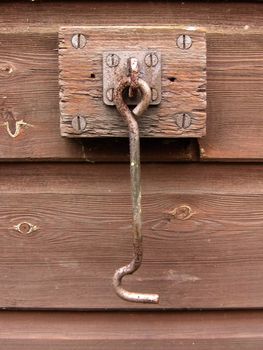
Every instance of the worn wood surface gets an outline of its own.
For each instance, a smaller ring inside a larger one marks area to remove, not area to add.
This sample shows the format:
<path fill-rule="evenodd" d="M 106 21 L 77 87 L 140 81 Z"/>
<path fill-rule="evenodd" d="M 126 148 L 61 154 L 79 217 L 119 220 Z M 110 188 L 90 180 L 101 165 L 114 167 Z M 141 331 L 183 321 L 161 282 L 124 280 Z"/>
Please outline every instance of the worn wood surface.
<path fill-rule="evenodd" d="M 129 289 L 160 293 L 160 306 L 129 304 L 119 299 L 112 290 L 111 281 L 114 270 L 128 262 L 132 255 L 130 194 L 129 185 L 129 168 L 125 165 L 53 164 L 7 164 L 0 169 L 0 191 L 1 195 L 0 222 L 0 308 L 74 308 L 78 309 L 109 308 L 212 308 L 263 307 L 262 289 L 263 261 L 262 230 L 263 214 L 263 186 L 262 167 L 258 165 L 184 165 L 155 164 L 143 165 L 143 225 L 145 257 L 142 269 L 132 277 L 126 279 L 125 284 Z"/>
<path fill-rule="evenodd" d="M 97 148 L 97 143 L 66 140 L 60 137 L 58 95 L 58 49 L 57 35 L 60 25 L 174 25 L 192 26 L 207 32 L 208 73 L 208 119 L 207 136 L 200 141 L 201 158 L 207 160 L 213 159 L 226 160 L 261 160 L 263 148 L 261 144 L 262 136 L 262 45 L 263 17 L 262 4 L 254 3 L 225 2 L 223 7 L 221 3 L 183 2 L 98 2 L 95 7 L 93 2 L 11 2 L 1 1 L 0 6 L 0 29 L 1 33 L 0 54 L 0 108 L 1 112 L 0 143 L 0 160 L 18 159 L 25 160 L 37 159 L 68 160 L 126 160 L 120 147 L 116 147 L 114 142 L 104 143 Z M 186 154 L 179 153 L 174 143 L 168 157 L 167 146 L 162 141 L 152 140 L 160 149 L 160 155 L 142 152 L 145 160 L 165 160 L 192 159 L 191 151 Z M 23 120 L 26 124 L 18 124 L 18 135 L 11 137 L 7 129 L 7 121 L 11 130 L 15 131 L 15 123 Z"/>
<path fill-rule="evenodd" d="M 237 159 L 248 160 L 261 160 L 263 147 L 260 140 L 263 140 L 263 38 L 262 34 L 241 35 L 229 34 L 222 34 L 215 37 L 211 35 L 208 39 L 208 94 L 207 98 L 208 104 L 207 135 L 198 141 L 200 145 L 200 155 L 202 160 L 233 160 Z M 263 3 L 260 11 L 263 15 Z"/>
<path fill-rule="evenodd" d="M 263 345 L 263 324 L 261 311 L 246 311 L 242 312 L 183 312 L 163 313 L 159 312 L 145 313 L 130 312 L 126 313 L 114 312 L 102 313 L 98 312 L 82 313 L 65 312 L 61 313 L 37 312 L 0 312 L 0 350 L 14 350 L 29 349 L 40 350 L 44 349 L 69 350 L 101 350 L 105 349 L 110 350 L 120 349 L 124 350 L 139 349 L 154 350 L 175 348 L 179 350 L 191 349 L 202 350 L 260 350 Z"/>
<path fill-rule="evenodd" d="M 0 53 L 0 133 L 1 137 L 0 146 L 0 159 L 5 160 L 13 159 L 32 160 L 36 159 L 90 161 L 128 161 L 128 140 L 89 140 L 89 142 L 76 140 L 66 140 L 60 136 L 59 121 L 59 98 L 57 44 L 57 34 L 32 34 L 28 35 L 20 34 L 1 34 Z M 144 140 L 142 144 L 142 161 L 148 161 L 159 160 L 163 161 L 184 160 L 192 160 L 197 159 L 197 152 L 196 143 L 191 140 L 182 140 L 178 141 L 172 140 Z M 18 134 L 13 137 L 11 132 L 16 130 L 16 123 L 24 122 L 18 129 Z"/>
<path fill-rule="evenodd" d="M 145 26 L 125 27 L 66 27 L 60 29 L 59 36 L 60 100 L 61 124 L 61 135 L 68 137 L 119 137 L 128 136 L 127 124 L 114 106 L 107 106 L 103 101 L 103 73 L 102 56 L 105 51 L 116 53 L 120 51 L 144 50 L 145 52 L 158 51 L 161 56 L 161 103 L 156 106 L 150 106 L 138 120 L 141 137 L 200 137 L 205 135 L 206 125 L 206 46 L 205 33 L 194 31 L 189 31 L 170 26 L 162 27 Z M 176 41 L 181 34 L 190 35 L 192 39 L 192 46 L 186 50 L 178 48 Z M 72 46 L 72 36 L 76 33 L 80 33 L 87 38 L 87 44 L 81 49 L 77 49 Z M 179 113 L 187 113 L 192 119 L 186 129 L 177 124 L 175 116 Z M 86 122 L 85 130 L 78 132 L 72 127 L 72 120 L 79 115 L 85 118 Z M 119 79 L 126 77 L 122 75 Z"/>
<path fill-rule="evenodd" d="M 119 299 L 112 290 L 111 280 L 114 270 L 131 259 L 131 215 L 128 165 L 115 164 L 109 165 L 66 163 L 46 164 L 4 163 L 0 168 L 0 308 L 20 309 L 20 312 L 2 311 L 0 315 L 0 350 L 53 349 L 157 349 L 257 350 L 263 347 L 262 311 L 229 311 L 175 312 L 169 309 L 218 308 L 263 308 L 262 269 L 263 178 L 261 164 L 143 164 L 143 230 L 145 238 L 145 259 L 142 269 L 125 281 L 125 286 L 133 290 L 161 293 L 160 306 L 148 306 L 129 304 Z M 58 53 L 58 31 L 61 26 L 134 25 L 175 25 L 207 31 L 208 75 L 208 134 L 200 140 L 142 140 L 142 157 L 143 161 L 213 160 L 262 161 L 262 83 L 263 61 L 262 52 L 263 12 L 261 3 L 219 2 L 188 2 L 144 1 L 140 2 L 46 1 L 18 2 L 0 1 L 0 160 L 36 160 L 102 162 L 128 161 L 128 139 L 71 140 L 60 137 L 59 116 Z M 60 309 L 64 311 L 23 312 L 20 308 L 39 309 Z M 150 312 L 130 312 L 132 308 L 156 308 Z M 95 309 L 99 311 L 85 313 L 83 309 Z M 112 312 L 117 308 L 127 312 Z M 156 312 L 160 308 L 171 311 Z"/>

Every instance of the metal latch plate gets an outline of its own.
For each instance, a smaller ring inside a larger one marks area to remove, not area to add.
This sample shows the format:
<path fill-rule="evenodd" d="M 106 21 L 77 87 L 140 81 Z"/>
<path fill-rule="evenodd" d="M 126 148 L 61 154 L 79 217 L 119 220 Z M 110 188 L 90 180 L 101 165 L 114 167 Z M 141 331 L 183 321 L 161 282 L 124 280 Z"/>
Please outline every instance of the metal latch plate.
<path fill-rule="evenodd" d="M 110 26 L 106 27 L 84 26 L 80 27 L 64 27 L 59 29 L 59 65 L 60 73 L 59 77 L 60 91 L 60 125 L 61 135 L 67 137 L 128 137 L 128 132 L 126 123 L 106 95 L 106 89 L 112 87 L 112 79 L 104 76 L 111 73 L 103 68 L 106 53 L 135 52 L 139 55 L 154 52 L 161 55 L 160 69 L 156 69 L 157 74 L 150 83 L 160 92 L 157 99 L 138 120 L 141 137 L 201 137 L 206 133 L 206 38 L 204 32 L 169 26 Z M 161 90 L 158 86 L 161 78 Z"/>
<path fill-rule="evenodd" d="M 103 100 L 106 105 L 115 105 L 113 99 L 114 87 L 117 86 L 119 80 L 124 76 L 128 76 L 127 67 L 127 61 L 132 57 L 136 58 L 139 63 L 139 75 L 143 80 L 147 82 L 151 89 L 152 93 L 152 97 L 150 105 L 158 105 L 161 101 L 161 54 L 156 51 L 145 50 L 141 51 L 111 51 L 103 52 Z M 140 99 L 140 95 L 136 98 L 132 99 L 125 95 L 126 104 L 131 105 L 136 105 Z"/>

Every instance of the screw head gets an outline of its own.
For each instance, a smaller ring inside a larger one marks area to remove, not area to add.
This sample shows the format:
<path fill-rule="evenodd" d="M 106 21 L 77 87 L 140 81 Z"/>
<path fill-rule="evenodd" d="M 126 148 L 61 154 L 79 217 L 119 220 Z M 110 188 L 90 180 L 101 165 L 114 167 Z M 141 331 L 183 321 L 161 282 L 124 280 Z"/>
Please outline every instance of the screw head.
<path fill-rule="evenodd" d="M 152 101 L 156 101 L 158 98 L 158 92 L 155 88 L 151 88 L 151 97 Z"/>
<path fill-rule="evenodd" d="M 72 126 L 75 131 L 80 132 L 84 131 L 86 127 L 87 123 L 85 118 L 81 116 L 77 116 L 72 119 Z"/>
<path fill-rule="evenodd" d="M 111 54 L 109 54 L 106 58 L 106 64 L 110 67 L 114 67 L 118 66 L 118 65 L 120 61 L 120 57 L 117 55 L 113 53 Z"/>
<path fill-rule="evenodd" d="M 150 53 L 146 55 L 144 61 L 145 59 L 145 64 L 149 67 L 155 67 L 158 63 L 158 56 L 154 53 Z"/>
<path fill-rule="evenodd" d="M 190 36 L 186 34 L 183 34 L 179 36 L 178 37 L 176 41 L 177 46 L 181 49 L 184 50 L 185 50 L 189 49 L 192 45 L 192 40 Z"/>
<path fill-rule="evenodd" d="M 107 90 L 106 93 L 107 99 L 112 102 L 114 98 L 114 90 L 115 89 L 111 88 Z"/>
<path fill-rule="evenodd" d="M 180 129 L 186 129 L 190 127 L 191 123 L 192 117 L 189 113 L 184 113 L 185 112 L 181 113 L 177 113 L 175 116 L 175 121 L 177 125 Z"/>
<path fill-rule="evenodd" d="M 71 42 L 73 47 L 77 49 L 81 49 L 85 47 L 87 41 L 86 37 L 82 34 L 78 33 L 79 34 L 74 34 L 72 37 Z"/>

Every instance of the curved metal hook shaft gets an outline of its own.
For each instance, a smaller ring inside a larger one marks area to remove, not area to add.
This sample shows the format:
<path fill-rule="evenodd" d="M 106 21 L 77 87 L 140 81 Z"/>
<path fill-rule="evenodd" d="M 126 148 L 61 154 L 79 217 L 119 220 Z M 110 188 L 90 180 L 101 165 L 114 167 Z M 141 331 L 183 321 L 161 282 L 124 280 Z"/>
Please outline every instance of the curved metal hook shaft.
<path fill-rule="evenodd" d="M 159 294 L 151 294 L 130 292 L 126 290 L 121 286 L 122 278 L 135 272 L 141 266 L 143 254 L 141 223 L 141 197 L 140 174 L 140 145 L 138 124 L 134 116 L 134 115 L 139 116 L 146 110 L 150 102 L 151 96 L 151 90 L 148 84 L 143 80 L 139 78 L 137 82 L 138 87 L 141 91 L 142 95 L 142 99 L 138 105 L 134 108 L 132 112 L 130 110 L 123 100 L 123 90 L 131 85 L 131 78 L 124 78 L 118 85 L 115 90 L 114 98 L 117 109 L 127 123 L 129 130 L 130 152 L 130 169 L 131 177 L 132 197 L 133 219 L 133 239 L 134 255 L 132 260 L 129 264 L 118 269 L 116 271 L 113 278 L 113 285 L 118 296 L 125 300 L 140 303 L 158 303 L 159 299 Z"/>

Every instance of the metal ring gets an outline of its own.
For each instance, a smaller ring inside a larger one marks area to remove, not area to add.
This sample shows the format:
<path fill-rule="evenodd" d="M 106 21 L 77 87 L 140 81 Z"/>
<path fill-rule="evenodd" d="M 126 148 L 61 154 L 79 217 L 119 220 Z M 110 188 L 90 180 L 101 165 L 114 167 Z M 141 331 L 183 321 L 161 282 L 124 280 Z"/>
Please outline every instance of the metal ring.
<path fill-rule="evenodd" d="M 138 117 L 142 115 L 147 109 L 151 101 L 151 89 L 147 82 L 140 78 L 138 78 L 137 82 L 137 86 L 140 90 L 142 94 L 142 98 L 140 102 L 138 104 L 132 111 L 133 114 Z M 126 103 L 124 102 L 123 97 L 123 93 L 125 89 L 126 88 L 130 86 L 132 82 L 130 77 L 128 77 L 122 80 L 121 80 L 117 87 L 114 90 L 114 101 L 118 110 L 123 117 L 126 118 L 127 112 L 130 111 Z"/>

